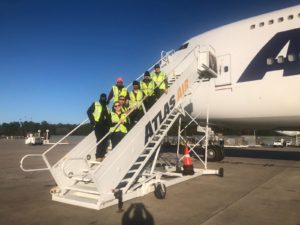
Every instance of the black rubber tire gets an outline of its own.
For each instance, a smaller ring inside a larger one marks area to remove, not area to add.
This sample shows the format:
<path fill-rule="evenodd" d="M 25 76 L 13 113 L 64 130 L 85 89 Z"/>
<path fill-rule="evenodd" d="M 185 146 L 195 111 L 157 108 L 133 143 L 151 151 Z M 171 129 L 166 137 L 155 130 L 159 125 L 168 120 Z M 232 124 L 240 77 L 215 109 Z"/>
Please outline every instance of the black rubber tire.
<path fill-rule="evenodd" d="M 225 154 L 224 149 L 222 146 L 217 146 L 220 147 L 220 155 L 221 155 L 219 159 L 219 161 L 221 161 L 225 158 Z"/>
<path fill-rule="evenodd" d="M 209 145 L 208 148 L 208 153 L 207 160 L 210 162 L 216 162 L 220 161 L 224 159 L 224 152 L 222 147 L 217 145 Z"/>
<path fill-rule="evenodd" d="M 165 185 L 161 183 L 159 183 L 155 184 L 154 196 L 155 194 L 156 198 L 160 199 L 164 199 L 166 196 L 166 191 L 167 193 L 166 187 Z"/>
<path fill-rule="evenodd" d="M 91 155 L 89 153 L 86 157 L 87 160 L 90 160 L 91 159 Z"/>
<path fill-rule="evenodd" d="M 224 177 L 224 169 L 223 168 L 219 168 L 218 175 L 220 177 Z"/>

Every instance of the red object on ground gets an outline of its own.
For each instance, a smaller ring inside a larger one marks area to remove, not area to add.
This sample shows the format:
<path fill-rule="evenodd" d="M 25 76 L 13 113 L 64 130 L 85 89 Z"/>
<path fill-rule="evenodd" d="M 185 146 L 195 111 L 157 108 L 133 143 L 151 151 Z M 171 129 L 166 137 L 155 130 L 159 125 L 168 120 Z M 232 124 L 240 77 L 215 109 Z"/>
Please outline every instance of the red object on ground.
<path fill-rule="evenodd" d="M 183 166 L 183 175 L 192 175 L 194 174 L 194 170 L 191 157 L 190 158 L 188 146 L 187 145 L 184 151 Z"/>

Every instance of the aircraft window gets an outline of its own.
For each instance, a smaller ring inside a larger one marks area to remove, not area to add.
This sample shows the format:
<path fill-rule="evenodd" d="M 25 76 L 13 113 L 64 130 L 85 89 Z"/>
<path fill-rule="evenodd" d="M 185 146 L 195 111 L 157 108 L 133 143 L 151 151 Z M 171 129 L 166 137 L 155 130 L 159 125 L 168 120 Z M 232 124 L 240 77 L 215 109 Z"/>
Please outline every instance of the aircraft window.
<path fill-rule="evenodd" d="M 229 67 L 227 65 L 226 67 L 225 65 L 224 70 L 225 73 L 229 71 Z"/>
<path fill-rule="evenodd" d="M 294 54 L 289 54 L 288 56 L 288 60 L 289 62 L 293 62 L 296 61 L 296 55 Z"/>
<path fill-rule="evenodd" d="M 267 58 L 267 65 L 273 65 L 274 61 L 274 59 L 272 58 Z"/>
<path fill-rule="evenodd" d="M 177 51 L 185 49 L 188 47 L 189 43 L 186 43 L 184 44 L 177 49 Z"/>
<path fill-rule="evenodd" d="M 268 24 L 271 25 L 274 23 L 274 20 L 269 20 Z"/>
<path fill-rule="evenodd" d="M 298 17 L 300 17 L 300 13 L 299 12 Z"/>
<path fill-rule="evenodd" d="M 281 18 L 278 18 L 278 22 L 283 22 L 284 18 L 283 17 L 279 17 Z"/>
<path fill-rule="evenodd" d="M 288 20 L 291 20 L 295 17 L 293 15 L 289 15 L 288 18 Z"/>
<path fill-rule="evenodd" d="M 255 25 L 254 24 L 250 26 L 250 29 L 255 29 Z"/>
<path fill-rule="evenodd" d="M 264 25 L 264 22 L 262 22 L 258 25 L 261 27 L 265 26 Z"/>
<path fill-rule="evenodd" d="M 284 57 L 283 56 L 279 56 L 277 60 L 278 63 L 280 64 L 284 63 Z"/>

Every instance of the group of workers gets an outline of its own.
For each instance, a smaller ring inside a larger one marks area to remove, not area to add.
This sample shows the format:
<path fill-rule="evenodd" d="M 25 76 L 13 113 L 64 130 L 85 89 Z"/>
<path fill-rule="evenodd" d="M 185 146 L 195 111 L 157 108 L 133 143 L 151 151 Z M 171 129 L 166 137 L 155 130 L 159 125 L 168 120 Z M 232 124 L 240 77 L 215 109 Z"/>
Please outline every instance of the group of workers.
<path fill-rule="evenodd" d="M 116 146 L 126 134 L 139 120 L 144 115 L 144 110 L 148 111 L 158 98 L 165 93 L 167 93 L 167 78 L 164 72 L 160 71 L 160 67 L 157 63 L 154 68 L 154 72 L 150 74 L 147 70 L 144 74 L 144 77 L 142 81 L 133 81 L 133 86 L 132 90 L 128 92 L 127 88 L 123 86 L 124 80 L 120 77 L 117 79 L 116 84 L 112 88 L 108 96 L 103 93 L 100 95 L 100 99 L 92 104 L 89 108 L 87 112 L 90 121 L 94 128 L 97 141 L 97 144 L 102 138 L 103 140 L 97 145 L 96 156 L 96 160 L 100 162 L 103 161 L 107 152 L 108 142 L 110 138 L 113 148 Z M 111 100 L 114 100 L 111 111 L 108 106 Z M 106 134 L 110 131 L 110 135 Z"/>

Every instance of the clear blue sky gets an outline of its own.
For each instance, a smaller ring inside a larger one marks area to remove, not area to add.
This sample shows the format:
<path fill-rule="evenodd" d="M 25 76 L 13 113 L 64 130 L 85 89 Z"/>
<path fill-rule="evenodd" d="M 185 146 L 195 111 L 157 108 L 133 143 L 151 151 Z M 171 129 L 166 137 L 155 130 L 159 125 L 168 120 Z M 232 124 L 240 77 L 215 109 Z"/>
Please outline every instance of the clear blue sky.
<path fill-rule="evenodd" d="M 190 0 L 181 1 L 171 0 L 167 1 L 119 0 L 84 0 L 0 0 L 0 124 L 4 122 L 31 120 L 37 122 L 45 120 L 51 123 L 78 123 L 86 118 L 86 110 L 93 101 L 98 99 L 99 94 L 103 92 L 107 93 L 118 76 L 122 76 L 126 83 L 131 82 L 146 69 L 159 59 L 161 50 L 172 50 L 191 37 L 216 27 L 245 18 L 278 9 L 299 4 L 300 0 L 277 0 L 213 1 Z"/>

